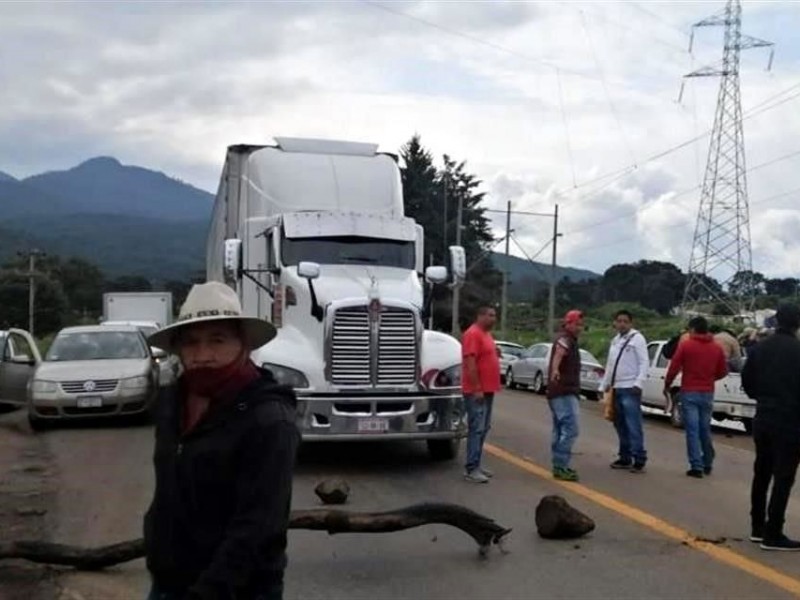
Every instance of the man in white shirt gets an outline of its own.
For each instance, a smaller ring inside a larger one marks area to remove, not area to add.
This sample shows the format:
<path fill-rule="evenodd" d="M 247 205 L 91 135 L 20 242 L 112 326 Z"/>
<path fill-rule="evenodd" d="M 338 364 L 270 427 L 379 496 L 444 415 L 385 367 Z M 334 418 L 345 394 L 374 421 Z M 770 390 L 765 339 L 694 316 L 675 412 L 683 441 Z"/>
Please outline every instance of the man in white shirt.
<path fill-rule="evenodd" d="M 647 454 L 645 449 L 641 406 L 642 388 L 648 372 L 649 362 L 646 340 L 642 334 L 633 328 L 633 315 L 628 311 L 620 309 L 615 316 L 614 326 L 618 333 L 613 339 L 611 343 L 605 374 L 601 387 L 604 392 L 614 389 L 614 424 L 619 440 L 619 452 L 618 459 L 610 465 L 614 469 L 625 469 L 635 473 L 643 473 L 645 469 Z"/>

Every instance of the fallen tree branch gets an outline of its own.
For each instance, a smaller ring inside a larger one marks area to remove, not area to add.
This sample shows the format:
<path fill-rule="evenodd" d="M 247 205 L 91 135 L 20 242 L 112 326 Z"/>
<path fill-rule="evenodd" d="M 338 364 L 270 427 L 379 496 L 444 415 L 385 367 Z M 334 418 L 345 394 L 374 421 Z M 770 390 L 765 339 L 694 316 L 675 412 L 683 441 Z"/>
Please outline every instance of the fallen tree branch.
<path fill-rule="evenodd" d="M 377 513 L 359 513 L 337 510 L 318 509 L 292 511 L 289 528 L 324 531 L 332 535 L 342 533 L 381 533 L 398 531 L 431 524 L 442 524 L 458 528 L 468 534 L 478 544 L 481 556 L 486 556 L 492 545 L 497 545 L 502 549 L 502 541 L 512 531 L 499 525 L 494 520 L 460 505 L 439 503 L 415 505 L 397 510 Z M 0 542 L 0 559 L 20 559 L 38 563 L 73 567 L 79 570 L 97 570 L 144 557 L 144 543 L 141 538 L 98 548 L 89 548 L 38 541 L 22 541 Z"/>

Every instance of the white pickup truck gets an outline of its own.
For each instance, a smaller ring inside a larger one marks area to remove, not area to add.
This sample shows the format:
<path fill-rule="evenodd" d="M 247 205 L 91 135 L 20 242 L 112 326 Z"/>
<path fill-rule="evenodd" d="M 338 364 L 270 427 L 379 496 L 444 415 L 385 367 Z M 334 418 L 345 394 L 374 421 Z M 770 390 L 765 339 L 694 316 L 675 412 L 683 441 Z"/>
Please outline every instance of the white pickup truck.
<path fill-rule="evenodd" d="M 746 395 L 742 389 L 740 373 L 731 373 L 727 376 L 716 382 L 713 412 L 713 419 L 718 420 L 734 420 L 741 421 L 748 432 L 752 432 L 752 423 L 756 407 L 755 402 Z M 650 364 L 647 378 L 644 385 L 642 400 L 644 405 L 665 410 L 667 402 L 663 394 L 664 382 L 670 361 L 663 354 L 663 349 L 667 341 L 656 341 L 648 344 L 648 352 Z M 677 427 L 682 427 L 682 422 L 678 394 L 680 383 L 680 374 L 672 386 L 671 393 L 673 401 L 673 409 L 670 416 L 672 423 Z"/>

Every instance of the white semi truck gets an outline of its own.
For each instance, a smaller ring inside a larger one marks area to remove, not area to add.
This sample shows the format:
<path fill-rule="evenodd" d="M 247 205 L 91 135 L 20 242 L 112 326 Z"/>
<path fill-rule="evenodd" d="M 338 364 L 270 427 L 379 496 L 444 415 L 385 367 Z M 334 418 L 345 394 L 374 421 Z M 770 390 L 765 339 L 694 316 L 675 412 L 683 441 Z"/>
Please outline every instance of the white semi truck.
<path fill-rule="evenodd" d="M 460 344 L 452 336 L 424 329 L 426 289 L 439 284 L 461 285 L 466 271 L 464 252 L 461 247 L 450 247 L 450 267 L 430 266 L 424 270 L 423 229 L 405 215 L 400 173 L 395 156 L 378 152 L 376 144 L 277 137 L 274 145 L 241 145 L 229 146 L 214 207 L 207 246 L 207 279 L 229 283 L 239 294 L 246 313 L 271 321 L 279 331 L 275 340 L 251 354 L 255 362 L 271 370 L 278 380 L 292 385 L 298 394 L 298 422 L 305 441 L 425 440 L 432 458 L 449 459 L 456 455 L 460 438 L 465 435 L 465 417 L 460 390 L 461 365 Z"/>

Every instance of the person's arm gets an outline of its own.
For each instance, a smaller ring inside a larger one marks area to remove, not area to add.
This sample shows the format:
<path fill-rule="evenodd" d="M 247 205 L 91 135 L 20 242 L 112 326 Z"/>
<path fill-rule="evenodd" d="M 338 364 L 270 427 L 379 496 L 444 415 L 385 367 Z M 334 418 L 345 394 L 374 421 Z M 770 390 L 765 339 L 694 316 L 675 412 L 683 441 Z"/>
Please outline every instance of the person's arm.
<path fill-rule="evenodd" d="M 286 419 L 261 427 L 254 427 L 245 441 L 238 466 L 237 483 L 230 493 L 236 495 L 235 511 L 230 520 L 223 540 L 210 563 L 187 593 L 187 600 L 215 600 L 229 597 L 230 589 L 248 584 L 259 565 L 257 559 L 265 547 L 282 546 L 289 524 L 293 470 L 300 436 L 294 423 Z"/>
<path fill-rule="evenodd" d="M 757 394 L 758 384 L 757 375 L 758 369 L 756 356 L 756 352 L 751 350 L 745 363 L 741 375 L 742 387 L 748 397 L 752 399 L 757 399 Z"/>
<path fill-rule="evenodd" d="M 570 348 L 570 342 L 562 337 L 557 340 L 553 347 L 553 358 L 549 374 L 549 380 L 556 382 L 560 381 L 561 375 L 560 368 L 563 360 Z"/>
<path fill-rule="evenodd" d="M 641 391 L 647 378 L 649 369 L 649 357 L 646 340 L 640 332 L 631 341 L 637 363 L 637 375 L 634 387 Z"/>
<path fill-rule="evenodd" d="M 602 381 L 600 385 L 600 390 L 605 392 L 610 389 L 611 382 L 611 378 L 613 366 L 613 362 L 615 358 L 613 351 L 615 338 L 612 339 L 610 344 L 608 357 Z"/>
<path fill-rule="evenodd" d="M 684 346 L 681 342 L 678 347 L 670 362 L 664 384 L 664 390 L 667 391 L 671 388 L 672 384 L 677 376 L 682 370 L 684 357 Z"/>
<path fill-rule="evenodd" d="M 727 359 L 724 352 L 720 351 L 717 357 L 717 362 L 716 366 L 715 379 L 718 380 L 722 379 L 727 376 L 728 372 Z"/>
<path fill-rule="evenodd" d="M 474 396 L 480 401 L 483 397 L 483 392 L 480 380 L 477 364 L 477 357 L 480 350 L 478 337 L 468 330 L 463 337 L 462 342 L 462 351 L 464 367 L 465 372 L 462 376 L 466 377 L 472 389 L 475 390 Z"/>

